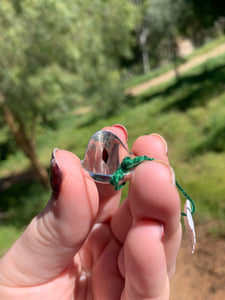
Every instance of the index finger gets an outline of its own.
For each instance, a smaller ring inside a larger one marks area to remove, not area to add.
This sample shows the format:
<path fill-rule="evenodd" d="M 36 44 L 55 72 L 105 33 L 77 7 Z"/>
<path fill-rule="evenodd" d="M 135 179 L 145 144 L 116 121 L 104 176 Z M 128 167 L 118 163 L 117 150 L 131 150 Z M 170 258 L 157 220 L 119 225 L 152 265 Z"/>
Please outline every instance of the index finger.
<path fill-rule="evenodd" d="M 132 150 L 133 154 L 137 156 L 139 156 L 146 155 L 155 159 L 160 159 L 168 163 L 168 148 L 167 144 L 165 140 L 161 135 L 154 133 L 153 134 L 140 136 L 141 137 L 137 138 L 133 145 Z"/>

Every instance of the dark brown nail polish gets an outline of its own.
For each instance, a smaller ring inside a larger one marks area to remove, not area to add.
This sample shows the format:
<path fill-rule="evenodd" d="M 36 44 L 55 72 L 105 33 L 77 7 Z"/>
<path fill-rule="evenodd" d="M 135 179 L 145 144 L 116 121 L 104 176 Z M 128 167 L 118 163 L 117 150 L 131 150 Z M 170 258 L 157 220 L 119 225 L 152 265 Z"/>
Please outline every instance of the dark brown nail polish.
<path fill-rule="evenodd" d="M 59 149 L 55 148 L 52 154 L 51 163 L 51 172 L 50 181 L 52 189 L 52 197 L 55 199 L 57 199 L 60 193 L 62 181 L 63 181 L 63 173 L 60 167 L 56 157 L 55 155 L 58 150 Z"/>

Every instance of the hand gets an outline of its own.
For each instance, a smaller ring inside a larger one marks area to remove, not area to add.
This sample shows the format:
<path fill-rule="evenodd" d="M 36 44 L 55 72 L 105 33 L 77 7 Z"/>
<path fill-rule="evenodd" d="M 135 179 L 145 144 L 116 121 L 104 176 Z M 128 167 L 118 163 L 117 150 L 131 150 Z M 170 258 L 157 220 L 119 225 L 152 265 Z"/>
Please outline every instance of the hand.
<path fill-rule="evenodd" d="M 180 204 L 179 196 L 175 186 L 174 173 L 169 166 L 165 141 L 159 135 L 154 134 L 147 136 L 141 136 L 134 143 L 132 150 L 135 155 L 146 155 L 159 159 L 151 162 L 146 162 L 138 166 L 132 176 L 129 188 L 128 198 L 120 205 L 121 191 L 115 191 L 112 186 L 103 184 L 96 184 L 82 167 L 79 159 L 72 153 L 60 150 L 54 150 L 52 164 L 52 180 L 53 194 L 44 211 L 34 218 L 22 235 L 0 261 L 0 299 L 49 299 L 74 299 L 78 300 L 88 299 L 111 300 L 122 299 L 126 300 L 139 299 L 169 299 L 169 279 L 174 274 L 176 258 L 181 241 Z M 117 125 L 105 128 L 115 133 L 126 143 L 127 133 L 123 127 Z"/>

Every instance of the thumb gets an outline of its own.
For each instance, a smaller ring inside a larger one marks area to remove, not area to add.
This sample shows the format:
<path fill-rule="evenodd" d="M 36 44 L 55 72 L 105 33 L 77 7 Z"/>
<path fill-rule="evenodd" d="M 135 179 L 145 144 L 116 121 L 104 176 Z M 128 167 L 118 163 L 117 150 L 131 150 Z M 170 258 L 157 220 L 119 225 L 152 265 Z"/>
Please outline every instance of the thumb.
<path fill-rule="evenodd" d="M 27 286 L 41 284 L 52 279 L 62 272 L 65 268 L 72 260 L 74 256 L 84 242 L 92 227 L 98 210 L 98 193 L 95 184 L 91 178 L 84 174 L 79 158 L 70 152 L 54 149 L 51 165 L 51 182 L 53 190 L 52 196 L 44 211 L 34 218 L 20 238 L 5 255 L 0 262 L 0 268 L 3 272 L 4 281 L 6 285 Z"/>

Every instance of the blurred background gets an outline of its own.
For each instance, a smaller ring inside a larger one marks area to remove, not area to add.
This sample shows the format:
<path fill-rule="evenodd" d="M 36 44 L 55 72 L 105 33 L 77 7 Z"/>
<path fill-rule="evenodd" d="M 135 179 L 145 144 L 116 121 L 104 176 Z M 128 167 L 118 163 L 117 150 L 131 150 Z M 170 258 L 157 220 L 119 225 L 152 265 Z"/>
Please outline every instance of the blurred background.
<path fill-rule="evenodd" d="M 4 254 L 34 216 L 46 205 L 51 193 L 49 185 L 49 164 L 52 150 L 56 147 L 74 152 L 82 159 L 90 137 L 104 126 L 120 123 L 128 128 L 130 148 L 139 135 L 156 132 L 164 136 L 168 143 L 170 161 L 179 182 L 196 201 L 197 211 L 195 217 L 197 236 L 197 250 L 192 256 L 185 233 L 177 265 L 177 272 L 172 281 L 171 299 L 222 299 L 224 295 L 225 257 L 225 111 L 225 2 L 221 0 L 86 0 L 79 1 L 67 0 L 62 1 L 44 0 L 1 0 L 0 7 L 0 257 Z M 127 191 L 126 186 L 123 192 L 124 198 Z"/>

